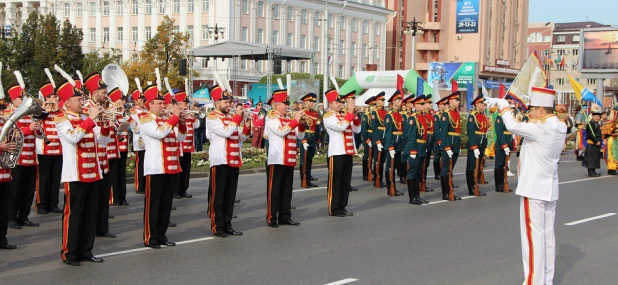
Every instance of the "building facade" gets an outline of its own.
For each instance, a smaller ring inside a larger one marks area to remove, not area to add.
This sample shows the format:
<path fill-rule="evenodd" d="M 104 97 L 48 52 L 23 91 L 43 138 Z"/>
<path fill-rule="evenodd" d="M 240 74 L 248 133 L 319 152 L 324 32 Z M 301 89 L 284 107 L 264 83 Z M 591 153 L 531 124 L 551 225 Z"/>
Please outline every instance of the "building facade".
<path fill-rule="evenodd" d="M 224 36 L 217 41 L 232 40 L 266 44 L 270 43 L 306 49 L 314 52 L 313 60 L 283 62 L 283 73 L 300 72 L 323 74 L 328 65 L 329 74 L 339 78 L 348 78 L 357 71 L 366 69 L 369 64 L 383 71 L 385 67 L 386 22 L 392 13 L 381 0 L 351 0 L 346 2 L 317 0 L 164 0 L 50 0 L 28 1 L 6 0 L 0 6 L 0 22 L 16 27 L 16 22 L 25 20 L 32 9 L 36 9 L 43 13 L 53 13 L 61 20 L 68 19 L 84 32 L 84 39 L 82 45 L 84 52 L 98 51 L 105 52 L 113 49 L 122 54 L 123 60 L 137 59 L 143 46 L 156 32 L 157 27 L 164 15 L 175 19 L 176 30 L 190 33 L 192 48 L 216 43 L 209 31 L 216 26 L 225 29 Z M 211 80 L 215 67 L 222 76 L 242 84 L 256 82 L 268 72 L 267 62 L 220 60 L 215 64 L 215 59 L 196 58 L 191 66 L 201 75 L 195 80 Z"/>

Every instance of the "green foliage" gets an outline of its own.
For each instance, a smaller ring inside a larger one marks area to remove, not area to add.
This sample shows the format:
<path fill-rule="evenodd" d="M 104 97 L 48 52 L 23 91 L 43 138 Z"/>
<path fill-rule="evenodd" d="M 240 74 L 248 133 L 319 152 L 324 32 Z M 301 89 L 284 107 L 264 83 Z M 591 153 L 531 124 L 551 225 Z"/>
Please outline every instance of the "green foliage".
<path fill-rule="evenodd" d="M 101 56 L 97 51 L 86 53 L 83 60 L 81 71 L 83 75 L 86 75 L 93 72 L 100 72 L 109 64 L 121 64 L 122 60 L 122 57 L 118 51 L 112 48 L 110 52 L 103 52 Z"/>
<path fill-rule="evenodd" d="M 59 48 L 60 48 L 57 60 L 65 71 L 69 72 L 73 72 L 82 68 L 83 59 L 84 59 L 83 53 L 80 45 L 83 39 L 83 34 L 81 30 L 72 25 L 67 19 L 63 23 Z"/>

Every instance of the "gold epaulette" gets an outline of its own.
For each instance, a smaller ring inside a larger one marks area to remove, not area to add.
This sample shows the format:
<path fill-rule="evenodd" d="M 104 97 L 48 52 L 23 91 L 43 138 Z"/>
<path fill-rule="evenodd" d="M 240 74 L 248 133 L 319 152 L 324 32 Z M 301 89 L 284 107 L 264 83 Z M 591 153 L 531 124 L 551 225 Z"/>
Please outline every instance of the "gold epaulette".
<path fill-rule="evenodd" d="M 139 114 L 139 120 L 140 124 L 145 124 L 150 122 L 154 120 L 154 118 L 149 114 L 151 113 L 141 113 L 143 114 Z"/>
<path fill-rule="evenodd" d="M 332 111 L 327 111 L 329 112 L 326 112 L 323 116 L 324 119 L 331 117 L 335 115 Z"/>
<path fill-rule="evenodd" d="M 218 114 L 214 111 L 211 111 L 208 115 L 208 119 L 213 120 L 217 119 L 219 118 Z"/>
<path fill-rule="evenodd" d="M 65 113 L 59 110 L 56 114 L 54 120 L 55 123 L 58 124 L 68 120 L 68 118 Z"/>
<path fill-rule="evenodd" d="M 270 110 L 267 114 L 267 118 L 272 119 L 276 119 L 278 117 L 276 113 L 271 110 L 271 112 Z"/>

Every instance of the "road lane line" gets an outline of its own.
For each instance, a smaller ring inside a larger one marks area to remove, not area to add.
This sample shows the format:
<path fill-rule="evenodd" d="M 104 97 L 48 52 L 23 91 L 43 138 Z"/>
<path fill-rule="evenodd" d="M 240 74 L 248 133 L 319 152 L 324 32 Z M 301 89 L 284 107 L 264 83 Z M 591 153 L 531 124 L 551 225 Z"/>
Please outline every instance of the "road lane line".
<path fill-rule="evenodd" d="M 328 187 L 314 187 L 316 188 L 311 188 L 301 189 L 293 190 L 293 192 L 303 192 L 316 190 L 325 189 Z"/>
<path fill-rule="evenodd" d="M 176 245 L 180 245 L 185 244 L 196 242 L 210 240 L 216 239 L 213 237 L 207 237 L 205 238 L 201 238 L 189 240 L 178 242 L 176 242 Z"/>
<path fill-rule="evenodd" d="M 357 279 L 352 278 L 349 278 L 345 279 L 333 282 L 324 285 L 340 285 L 349 283 L 354 282 L 359 280 Z"/>
<path fill-rule="evenodd" d="M 563 184 L 567 184 L 579 182 L 591 180 L 600 179 L 605 178 L 612 177 L 614 176 L 599 176 L 601 177 L 588 178 L 575 180 L 562 182 L 558 183 L 559 185 Z"/>
<path fill-rule="evenodd" d="M 616 213 L 609 213 L 605 214 L 588 218 L 564 224 L 568 226 L 575 225 L 591 221 L 608 217 L 616 215 Z"/>
<path fill-rule="evenodd" d="M 148 247 L 144 247 L 142 248 L 138 248 L 134 249 L 115 252 L 114 252 L 103 254 L 95 255 L 98 257 L 102 257 L 100 258 L 106 257 L 113 256 L 130 253 L 148 250 L 152 250 L 153 249 Z M 203 241 L 216 239 L 213 237 L 207 237 L 205 238 L 201 238 L 189 240 L 178 242 L 176 242 L 176 245 L 179 245 Z M 164 245 L 163 245 L 160 247 L 168 247 Z"/>

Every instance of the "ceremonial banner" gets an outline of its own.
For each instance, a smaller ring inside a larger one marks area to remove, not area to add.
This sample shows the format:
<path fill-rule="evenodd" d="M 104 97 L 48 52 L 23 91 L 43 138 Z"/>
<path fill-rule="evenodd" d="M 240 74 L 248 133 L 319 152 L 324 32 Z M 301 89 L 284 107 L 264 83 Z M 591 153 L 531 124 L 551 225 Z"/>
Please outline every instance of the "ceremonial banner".
<path fill-rule="evenodd" d="M 513 82 L 507 92 L 507 95 L 517 102 L 522 108 L 526 109 L 526 102 L 530 100 L 523 101 L 525 98 L 529 98 L 530 91 L 532 87 L 546 87 L 546 77 L 536 51 L 530 55 L 530 56 Z"/>

